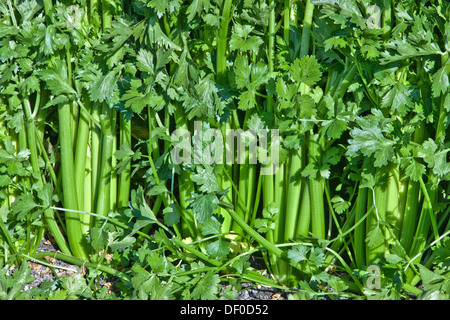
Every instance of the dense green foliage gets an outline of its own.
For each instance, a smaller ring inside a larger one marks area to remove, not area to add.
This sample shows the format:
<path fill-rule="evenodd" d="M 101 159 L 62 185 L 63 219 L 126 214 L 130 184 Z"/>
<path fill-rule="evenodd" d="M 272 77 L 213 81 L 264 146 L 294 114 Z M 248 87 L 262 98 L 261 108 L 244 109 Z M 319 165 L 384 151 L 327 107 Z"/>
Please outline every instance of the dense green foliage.
<path fill-rule="evenodd" d="M 0 219 L 0 298 L 97 299 L 234 299 L 243 281 L 292 289 L 291 299 L 334 297 L 408 299 L 411 294 L 424 299 L 450 299 L 449 279 L 450 147 L 449 139 L 450 109 L 450 3 L 442 0 L 286 0 L 282 1 L 182 0 L 1 0 L 0 9 Z M 46 258 L 36 250 L 44 237 L 51 238 L 59 248 L 58 258 L 90 270 L 23 293 L 6 275 L 11 265 L 21 265 L 13 275 L 23 285 L 30 279 L 24 262 Z M 227 147 L 229 130 L 256 134 L 248 136 L 241 155 L 244 162 L 228 161 L 213 144 Z M 250 145 L 276 129 L 280 138 L 269 134 L 267 149 L 277 150 L 279 162 L 273 167 L 265 161 L 255 161 Z M 117 279 L 120 292 L 117 297 L 95 289 L 94 282 L 101 276 Z M 194 152 L 181 155 L 185 162 L 174 162 L 173 151 L 187 140 Z M 250 264 L 250 257 L 262 258 L 271 280 Z M 380 287 L 368 286 L 373 265 L 380 271 Z M 189 140 L 173 138 L 175 130 L 189 133 Z M 211 136 L 212 128 L 222 135 Z"/>

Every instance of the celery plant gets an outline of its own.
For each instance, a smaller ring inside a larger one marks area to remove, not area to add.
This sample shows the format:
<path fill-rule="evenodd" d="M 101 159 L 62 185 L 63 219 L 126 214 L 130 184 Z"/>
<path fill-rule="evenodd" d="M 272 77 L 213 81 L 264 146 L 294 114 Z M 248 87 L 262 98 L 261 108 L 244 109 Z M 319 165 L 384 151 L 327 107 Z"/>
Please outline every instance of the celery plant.
<path fill-rule="evenodd" d="M 19 260 L 22 253 L 32 257 L 45 233 L 50 233 L 63 253 L 78 264 L 87 259 L 104 262 L 107 253 L 145 252 L 154 239 L 174 261 L 193 263 L 200 259 L 208 272 L 238 272 L 243 280 L 263 280 L 253 272 L 247 273 L 242 259 L 253 253 L 261 253 L 268 269 L 280 285 L 318 289 L 320 281 L 336 285 L 333 268 L 348 273 L 352 281 L 345 284 L 363 294 L 370 294 L 363 287 L 364 271 L 371 264 L 395 271 L 407 291 L 418 293 L 413 287 L 421 280 L 429 280 L 422 270 L 439 263 L 448 233 L 449 152 L 448 143 L 449 98 L 449 6 L 445 1 L 431 0 L 424 5 L 411 1 L 378 1 L 375 7 L 366 1 L 203 1 L 137 1 L 98 0 L 65 2 L 24 0 L 0 3 L 0 233 L 4 255 Z M 180 146 L 174 136 L 175 130 L 182 130 L 189 136 L 186 162 L 177 163 L 171 153 Z M 279 164 L 268 164 L 262 155 L 279 143 Z M 225 151 L 215 150 L 218 161 L 206 161 L 213 145 L 218 141 Z M 253 154 L 252 144 L 262 142 L 267 131 L 267 146 L 258 145 L 259 154 Z M 221 133 L 222 142 L 210 136 L 211 129 Z M 240 160 L 236 157 L 239 143 L 244 143 Z M 185 276 L 196 274 L 196 268 L 182 271 Z M 270 132 L 277 129 L 280 142 Z M 242 134 L 255 135 L 248 141 Z M 162 259 L 157 252 L 151 258 Z"/>

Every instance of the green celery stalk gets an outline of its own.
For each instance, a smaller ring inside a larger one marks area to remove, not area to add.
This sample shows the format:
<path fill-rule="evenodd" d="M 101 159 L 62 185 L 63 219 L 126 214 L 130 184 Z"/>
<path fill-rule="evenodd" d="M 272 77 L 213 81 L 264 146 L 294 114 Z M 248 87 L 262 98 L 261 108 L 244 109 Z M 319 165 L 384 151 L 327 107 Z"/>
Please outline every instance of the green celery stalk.
<path fill-rule="evenodd" d="M 252 209 L 256 206 L 257 206 L 256 202 L 260 201 L 259 200 L 256 196 L 258 186 L 257 171 L 257 165 L 255 164 L 249 164 L 248 175 L 249 184 L 250 184 L 247 189 L 247 203 L 246 212 L 247 214 L 244 220 L 250 223 L 250 226 L 252 226 L 251 219 L 252 219 L 251 215 Z"/>
<path fill-rule="evenodd" d="M 311 2 L 310 0 L 306 0 L 305 6 L 305 10 L 303 20 L 302 36 L 301 41 L 300 53 L 300 57 L 302 57 L 308 55 L 309 51 L 310 41 L 311 29 L 314 12 L 314 6 Z"/>
<path fill-rule="evenodd" d="M 418 181 L 413 181 L 411 178 L 408 183 L 404 215 L 400 238 L 400 242 L 407 253 L 411 248 L 414 235 L 418 223 L 421 200 L 420 185 Z M 413 141 L 418 144 L 422 144 L 425 136 L 425 125 L 423 120 L 417 124 L 414 132 Z M 430 95 L 429 89 L 425 87 L 421 89 L 422 99 L 427 99 Z M 424 73 L 421 62 L 419 60 L 417 70 L 421 77 L 425 76 Z"/>
<path fill-rule="evenodd" d="M 118 189 L 117 185 L 118 179 L 117 174 L 115 168 L 117 164 L 117 160 L 114 154 L 117 149 L 117 134 L 113 134 L 113 144 L 110 157 L 111 157 L 111 163 L 110 184 L 110 200 L 109 209 L 114 211 L 117 207 L 117 201 Z"/>
<path fill-rule="evenodd" d="M 325 220 L 324 197 L 324 182 L 322 177 L 317 175 L 316 177 L 310 177 L 309 182 L 310 189 L 309 190 L 310 194 L 311 218 L 311 230 L 314 235 L 320 238 L 325 239 Z M 308 144 L 308 148 L 310 161 L 320 163 L 321 153 L 322 153 L 321 140 L 324 138 L 318 138 L 318 136 L 310 134 Z"/>
<path fill-rule="evenodd" d="M 269 13 L 268 30 L 268 44 L 267 51 L 268 65 L 269 75 L 273 75 L 274 69 L 275 57 L 275 6 L 276 4 L 274 0 L 269 0 L 269 6 L 271 9 Z M 274 111 L 273 108 L 274 102 L 273 97 L 268 97 L 267 102 L 267 110 L 270 114 Z"/>
<path fill-rule="evenodd" d="M 69 123 L 72 122 L 71 115 L 72 102 L 58 105 L 59 133 L 60 144 L 61 164 L 62 181 L 63 203 L 65 208 L 74 210 L 78 210 L 78 202 L 77 198 L 76 185 L 73 178 L 74 168 L 74 155 L 70 127 Z M 66 218 L 67 234 L 71 252 L 76 256 L 82 258 L 87 258 L 87 250 L 84 245 L 83 240 L 81 225 L 78 213 L 70 212 L 65 213 Z"/>
<path fill-rule="evenodd" d="M 88 16 L 89 24 L 92 25 L 94 30 L 98 30 L 99 27 L 101 22 L 100 21 L 100 15 L 99 17 L 100 7 L 99 0 L 89 0 L 89 4 L 88 9 L 89 13 Z"/>
<path fill-rule="evenodd" d="M 406 252 L 410 251 L 414 236 L 415 231 L 417 227 L 419 213 L 419 209 L 421 202 L 420 186 L 419 182 L 410 180 L 408 184 L 407 197 L 406 201 L 404 219 L 401 232 L 400 241 L 402 245 Z"/>
<path fill-rule="evenodd" d="M 291 15 L 291 11 L 290 0 L 284 0 L 283 13 L 283 38 L 285 43 L 289 48 L 290 36 L 290 27 Z"/>
<path fill-rule="evenodd" d="M 383 30 L 383 39 L 386 40 L 390 39 L 391 27 L 392 21 L 393 21 L 392 17 L 392 13 L 391 4 L 393 3 L 392 0 L 383 0 L 382 26 L 381 24 L 381 26 Z"/>
<path fill-rule="evenodd" d="M 52 22 L 52 15 L 53 7 L 52 0 L 43 0 L 44 10 L 47 24 Z"/>
<path fill-rule="evenodd" d="M 401 207 L 401 203 L 403 200 L 403 196 L 406 196 L 401 188 L 399 165 L 397 164 L 390 164 L 389 175 L 387 184 L 387 188 L 386 221 L 394 227 L 394 233 L 398 238 L 399 234 L 399 230 L 401 230 L 401 226 L 403 218 Z M 387 235 L 386 236 L 388 243 L 396 240 L 391 238 Z"/>
<path fill-rule="evenodd" d="M 101 10 L 102 16 L 101 14 L 102 25 L 102 29 L 104 33 L 107 29 L 111 28 L 113 9 L 113 5 L 111 0 L 101 0 Z"/>
<path fill-rule="evenodd" d="M 193 213 L 191 210 L 186 210 L 188 205 L 188 199 L 191 198 L 191 194 L 194 190 L 194 184 L 191 179 L 189 171 L 183 170 L 181 174 L 178 177 L 179 188 L 178 191 L 179 201 L 183 214 L 182 218 L 181 227 L 183 238 L 187 238 L 190 237 L 195 240 L 200 236 L 198 229 L 197 222 Z M 181 129 L 188 130 L 187 116 L 181 104 L 176 104 L 176 110 L 174 114 L 174 118 L 177 129 Z"/>
<path fill-rule="evenodd" d="M 90 135 L 91 165 L 91 190 L 93 195 L 91 203 L 91 208 L 94 210 L 97 206 L 99 190 L 99 178 L 101 141 L 101 128 L 97 127 L 95 124 L 91 123 L 90 131 Z M 98 122 L 100 122 L 100 107 L 98 104 L 94 103 L 92 107 L 92 117 Z"/>
<path fill-rule="evenodd" d="M 366 242 L 365 244 L 366 232 L 365 223 L 359 223 L 354 232 L 354 252 L 356 267 L 362 270 L 365 266 L 366 262 L 365 258 L 365 254 Z M 357 195 L 355 211 L 355 222 L 359 222 L 364 216 L 367 210 L 368 189 L 364 187 L 359 187 Z"/>
<path fill-rule="evenodd" d="M 217 82 L 220 84 L 224 84 L 227 82 L 226 73 L 226 65 L 227 57 L 226 53 L 227 45 L 228 31 L 229 23 L 231 19 L 232 0 L 225 0 L 223 4 L 221 25 L 220 25 L 218 41 L 217 42 Z"/>
<path fill-rule="evenodd" d="M 299 211 L 299 216 L 297 220 L 296 232 L 295 235 L 298 236 L 308 236 L 310 231 L 311 223 L 311 204 L 309 180 L 305 180 L 301 192 L 301 197 L 300 202 L 301 200 Z"/>
<path fill-rule="evenodd" d="M 101 215 L 106 216 L 110 209 L 111 201 L 110 197 L 111 193 L 110 192 L 111 184 L 112 162 L 114 142 L 115 122 L 115 111 L 110 109 L 106 104 L 102 104 L 102 113 L 100 116 L 102 135 L 101 145 L 100 166 L 98 173 L 99 177 L 96 213 Z"/>
<path fill-rule="evenodd" d="M 86 172 L 86 163 L 88 146 L 89 138 L 90 120 L 84 112 L 80 112 L 76 143 L 75 147 L 74 174 L 74 179 L 76 187 L 78 204 L 78 208 L 81 210 L 85 208 L 85 200 L 84 198 L 85 192 L 84 192 Z M 90 226 L 89 218 L 83 215 L 79 217 L 82 222 L 82 231 L 85 235 Z M 84 100 L 84 105 L 90 110 L 89 106 L 90 102 L 85 93 Z"/>
<path fill-rule="evenodd" d="M 300 172 L 303 168 L 303 149 L 301 146 L 299 149 L 295 150 L 293 155 L 290 157 L 289 162 L 288 177 L 290 177 L 286 186 L 287 190 L 286 201 L 286 207 L 284 229 L 284 237 L 283 241 L 287 242 L 294 238 L 295 232 L 297 225 L 297 219 L 302 219 L 298 216 L 304 213 L 303 211 L 299 211 L 300 205 L 302 198 L 302 191 L 304 188 L 304 180 L 300 177 Z M 289 180 L 293 177 L 299 178 L 299 181 L 293 181 Z M 279 226 L 283 229 L 283 224 Z"/>
<path fill-rule="evenodd" d="M 388 196 L 387 188 L 388 172 L 387 168 L 382 168 L 377 170 L 376 177 L 376 184 L 372 192 L 372 203 L 367 204 L 372 205 L 376 208 L 374 211 L 367 219 L 366 229 L 368 233 L 378 227 L 382 228 L 380 221 L 386 221 L 386 215 Z M 382 241 L 376 246 L 370 247 L 366 245 L 366 261 L 367 265 L 372 264 L 376 259 L 384 257 L 386 250 L 386 241 Z"/>
<path fill-rule="evenodd" d="M 119 179 L 118 184 L 119 188 L 118 193 L 118 208 L 123 208 L 127 206 L 127 202 L 129 198 L 131 186 L 131 162 L 129 162 L 126 167 L 121 173 L 118 178 Z M 120 118 L 120 145 L 126 144 L 131 147 L 131 140 L 132 128 L 131 119 L 127 121 L 123 115 Z"/>
<path fill-rule="evenodd" d="M 287 209 L 286 208 L 288 203 L 287 194 L 287 187 L 286 182 L 288 178 L 285 163 L 279 164 L 278 170 L 275 174 L 274 181 L 275 190 L 274 198 L 274 202 L 279 209 L 279 213 L 275 221 L 276 226 L 273 237 L 276 243 L 280 243 L 284 242 L 284 237 L 285 215 L 281 213 L 285 213 Z"/>
<path fill-rule="evenodd" d="M 254 163 L 256 159 L 256 155 L 250 155 L 250 149 L 244 148 L 244 155 L 243 159 L 245 163 L 239 165 L 239 176 L 238 197 L 240 197 L 237 202 L 236 211 L 242 210 L 242 215 L 247 223 L 251 223 L 252 211 L 254 206 L 255 198 L 255 194 L 257 186 L 257 182 L 256 177 L 257 171 L 256 164 Z M 250 111 L 246 111 L 243 129 L 248 131 L 247 122 L 248 118 L 254 113 Z M 232 228 L 237 232 L 241 231 L 240 226 L 236 225 Z M 242 209 L 240 203 L 244 203 L 244 207 Z"/>
<path fill-rule="evenodd" d="M 267 34 L 268 37 L 267 42 L 268 43 L 267 50 L 267 55 L 269 74 L 272 75 L 274 71 L 274 65 L 275 27 L 275 5 L 273 0 L 269 2 L 269 6 L 272 6 L 269 15 L 268 33 Z M 269 174 L 263 176 L 263 184 L 262 188 L 263 192 L 263 206 L 264 208 L 271 204 L 275 202 L 275 194 L 281 193 L 276 189 L 282 187 L 275 185 L 275 177 Z M 272 114 L 273 110 L 273 98 L 270 96 L 267 100 L 267 111 Z M 270 240 L 268 241 L 274 241 L 273 237 L 275 236 L 270 231 L 267 235 Z M 269 148 L 269 144 L 268 142 L 267 148 Z M 266 165 L 264 169 L 267 169 Z M 267 165 L 270 166 L 271 164 Z"/>
<path fill-rule="evenodd" d="M 216 62 L 217 78 L 217 83 L 226 85 L 227 81 L 226 71 L 227 55 L 228 30 L 232 12 L 232 0 L 226 0 L 223 2 L 222 13 L 222 18 L 219 30 L 219 36 L 217 40 L 217 58 Z M 226 176 L 222 174 L 221 187 L 224 190 L 229 190 L 225 200 L 229 203 L 233 203 L 233 197 L 232 184 Z M 222 208 L 219 208 L 219 214 L 224 218 L 224 222 L 222 226 L 222 232 L 230 232 L 232 221 L 227 211 Z M 227 121 L 222 127 L 222 136 L 226 139 L 227 130 L 231 129 L 230 121 Z M 224 170 L 228 170 L 229 176 L 232 176 L 232 166 L 226 163 L 226 160 L 224 156 Z M 225 145 L 227 147 L 226 140 L 224 140 Z"/>

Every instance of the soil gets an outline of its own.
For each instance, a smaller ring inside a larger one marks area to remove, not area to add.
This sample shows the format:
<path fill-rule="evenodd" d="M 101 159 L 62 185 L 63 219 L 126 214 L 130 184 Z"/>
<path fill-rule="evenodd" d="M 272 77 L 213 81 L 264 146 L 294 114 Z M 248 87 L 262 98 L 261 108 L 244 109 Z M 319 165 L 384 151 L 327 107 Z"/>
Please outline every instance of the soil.
<path fill-rule="evenodd" d="M 254 286 L 254 284 L 249 283 L 241 285 L 244 289 L 246 287 L 250 289 L 247 289 L 240 292 L 236 300 L 284 300 L 288 298 L 289 291 L 284 291 L 279 289 L 260 286 Z"/>
<path fill-rule="evenodd" d="M 68 276 L 73 274 L 73 272 L 64 269 L 63 268 L 75 269 L 79 267 L 77 267 L 60 260 L 57 260 L 52 257 L 45 257 L 48 263 L 55 266 L 54 271 L 52 271 L 49 267 L 36 262 L 30 261 L 29 264 L 31 268 L 30 276 L 34 277 L 34 281 L 25 285 L 23 290 L 28 290 L 34 287 L 39 286 L 42 282 L 47 281 L 54 281 L 58 277 Z M 40 244 L 38 248 L 37 252 L 56 252 L 57 250 L 50 241 L 43 239 Z M 58 266 L 62 268 L 58 268 Z"/>

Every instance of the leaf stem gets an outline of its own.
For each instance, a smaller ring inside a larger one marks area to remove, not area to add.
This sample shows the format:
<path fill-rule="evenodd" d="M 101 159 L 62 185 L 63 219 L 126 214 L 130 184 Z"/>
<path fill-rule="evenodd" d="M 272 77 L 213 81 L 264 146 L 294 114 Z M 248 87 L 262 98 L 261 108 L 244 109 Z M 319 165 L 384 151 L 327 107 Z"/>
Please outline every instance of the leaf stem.
<path fill-rule="evenodd" d="M 300 57 L 303 57 L 309 54 L 310 39 L 312 23 L 314 12 L 314 6 L 311 2 L 311 0 L 306 0 L 305 9 L 303 20 L 303 24 L 301 41 L 300 50 Z"/>

